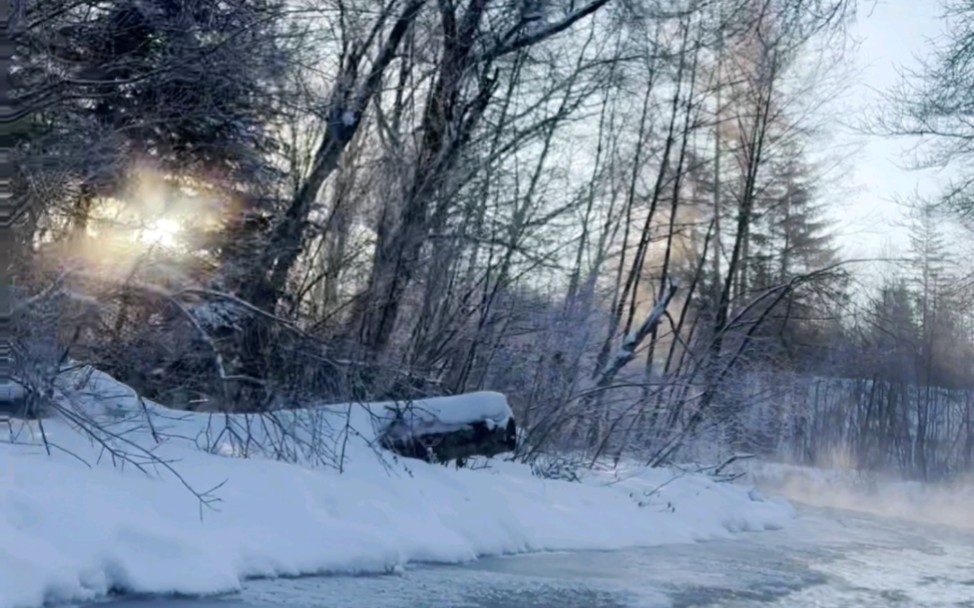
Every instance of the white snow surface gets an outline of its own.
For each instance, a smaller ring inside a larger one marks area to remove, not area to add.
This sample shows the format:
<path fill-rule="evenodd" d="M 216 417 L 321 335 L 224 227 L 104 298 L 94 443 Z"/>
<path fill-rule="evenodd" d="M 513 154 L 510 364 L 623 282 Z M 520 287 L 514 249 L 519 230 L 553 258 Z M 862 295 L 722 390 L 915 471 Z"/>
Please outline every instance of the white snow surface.
<path fill-rule="evenodd" d="M 494 392 L 483 391 L 468 394 L 420 400 L 399 404 L 387 404 L 382 407 L 381 418 L 386 421 L 384 426 L 392 436 L 412 436 L 424 434 L 456 431 L 479 421 L 485 422 L 488 428 L 505 427 L 512 413 L 504 395 Z"/>
<path fill-rule="evenodd" d="M 613 549 L 731 537 L 734 533 L 786 526 L 795 513 L 785 501 L 763 498 L 751 489 L 667 470 L 637 468 L 589 474 L 581 484 L 532 477 L 528 466 L 495 460 L 489 469 L 469 470 L 377 457 L 373 448 L 376 406 L 321 406 L 283 414 L 276 420 L 299 428 L 290 464 L 267 457 L 272 445 L 282 446 L 277 425 L 260 419 L 175 412 L 147 402 L 144 409 L 130 389 L 97 372 L 83 386 L 78 373 L 70 388 L 74 405 L 108 420 L 117 445 L 141 446 L 168 460 L 184 481 L 200 491 L 219 485 L 215 509 L 204 508 L 176 475 L 159 466 L 144 473 L 131 466 L 120 467 L 69 422 L 48 418 L 43 431 L 57 447 L 49 457 L 40 446 L 38 427 L 14 427 L 17 442 L 0 444 L 0 608 L 30 608 L 52 603 L 90 600 L 113 592 L 208 594 L 237 590 L 247 577 L 396 571 L 410 562 L 461 562 L 485 555 L 548 550 Z M 338 436 L 331 448 L 345 455 L 343 473 L 315 464 L 314 452 L 301 447 L 318 441 L 322 428 L 353 429 Z M 233 444 L 221 430 L 228 421 L 238 433 L 249 424 L 258 443 Z M 498 409 L 496 396 L 474 397 Z M 146 411 L 151 415 L 158 444 L 146 423 Z"/>

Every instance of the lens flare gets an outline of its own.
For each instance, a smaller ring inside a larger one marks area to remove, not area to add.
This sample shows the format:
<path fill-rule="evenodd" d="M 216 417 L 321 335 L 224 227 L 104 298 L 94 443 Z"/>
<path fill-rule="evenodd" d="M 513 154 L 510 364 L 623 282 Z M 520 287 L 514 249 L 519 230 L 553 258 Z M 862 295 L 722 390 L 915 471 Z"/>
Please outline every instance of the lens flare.
<path fill-rule="evenodd" d="M 144 245 L 171 248 L 176 245 L 181 228 L 180 224 L 175 220 L 163 218 L 159 218 L 148 223 L 145 227 L 138 231 L 137 240 Z"/>

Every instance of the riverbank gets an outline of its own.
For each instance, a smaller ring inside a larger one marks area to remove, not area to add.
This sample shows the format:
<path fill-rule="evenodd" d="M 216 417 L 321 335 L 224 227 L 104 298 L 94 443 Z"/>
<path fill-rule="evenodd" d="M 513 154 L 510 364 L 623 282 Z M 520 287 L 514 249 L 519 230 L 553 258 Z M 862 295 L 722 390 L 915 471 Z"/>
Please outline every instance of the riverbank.
<path fill-rule="evenodd" d="M 738 532 L 783 527 L 795 516 L 785 501 L 766 499 L 745 487 L 657 468 L 589 474 L 579 483 L 537 478 L 526 465 L 494 460 L 485 470 L 462 470 L 398 459 L 372 449 L 374 410 L 364 406 L 326 406 L 296 411 L 272 420 L 182 413 L 139 401 L 127 388 L 96 372 L 84 383 L 79 375 L 65 392 L 71 409 L 99 421 L 107 430 L 94 441 L 65 420 L 46 419 L 43 430 L 52 449 L 47 455 L 38 425 L 13 427 L 12 441 L 0 447 L 0 608 L 32 608 L 44 604 L 95 599 L 113 592 L 208 594 L 238 589 L 245 578 L 331 573 L 396 572 L 412 562 L 464 562 L 482 556 L 548 550 L 614 549 L 727 538 Z M 341 471 L 320 465 L 327 458 L 340 462 Z M 276 453 L 293 462 L 282 462 L 269 457 Z"/>

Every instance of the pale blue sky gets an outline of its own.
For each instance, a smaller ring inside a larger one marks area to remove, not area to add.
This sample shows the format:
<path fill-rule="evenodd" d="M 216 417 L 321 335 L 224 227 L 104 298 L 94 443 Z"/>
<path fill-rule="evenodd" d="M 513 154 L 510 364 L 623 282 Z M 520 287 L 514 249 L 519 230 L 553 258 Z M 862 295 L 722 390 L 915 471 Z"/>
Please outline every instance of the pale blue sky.
<path fill-rule="evenodd" d="M 903 209 L 894 201 L 898 197 L 907 197 L 913 193 L 932 194 L 938 190 L 947 172 L 930 170 L 918 171 L 908 169 L 908 153 L 914 142 L 897 139 L 861 135 L 848 128 L 838 127 L 838 141 L 860 144 L 862 148 L 850 155 L 844 165 L 848 173 L 843 179 L 851 179 L 854 189 L 837 192 L 830 210 L 837 222 L 837 230 L 845 255 L 852 257 L 871 257 L 906 250 L 906 231 L 899 225 L 904 219 Z M 854 73 L 858 74 L 858 82 L 851 82 L 844 92 L 829 104 L 836 116 L 849 115 L 849 122 L 856 122 L 856 117 L 864 118 L 883 103 L 882 94 L 898 83 L 900 69 L 918 66 L 916 57 L 926 55 L 929 50 L 928 41 L 937 38 L 942 30 L 940 1 L 936 0 L 863 0 L 860 4 L 860 14 L 851 32 L 859 47 L 849 55 Z"/>

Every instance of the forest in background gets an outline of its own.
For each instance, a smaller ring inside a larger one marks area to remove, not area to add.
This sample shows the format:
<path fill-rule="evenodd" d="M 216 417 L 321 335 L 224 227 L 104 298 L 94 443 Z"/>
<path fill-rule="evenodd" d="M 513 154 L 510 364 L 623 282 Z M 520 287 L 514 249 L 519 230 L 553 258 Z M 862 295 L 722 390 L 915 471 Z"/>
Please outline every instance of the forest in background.
<path fill-rule="evenodd" d="M 843 205 L 826 185 L 845 160 L 821 151 L 832 119 L 821 108 L 841 84 L 845 32 L 857 9 L 849 0 L 37 0 L 20 3 L 14 22 L 19 52 L 14 75 L 24 116 L 11 188 L 24 208 L 15 225 L 13 280 L 23 304 L 15 318 L 15 373 L 41 401 L 65 366 L 90 363 L 163 405 L 205 411 L 266 412 L 310 403 L 412 398 L 487 389 L 507 394 L 523 433 L 516 457 L 530 462 L 566 453 L 583 464 L 633 458 L 660 465 L 703 451 L 746 451 L 818 464 L 843 463 L 934 479 L 970 470 L 974 453 L 974 329 L 966 251 L 970 183 L 956 183 L 940 201 L 915 201 L 910 242 L 878 264 L 842 259 L 828 212 Z M 885 133 L 936 135 L 925 162 L 965 164 L 974 134 L 967 119 L 974 76 L 967 47 L 974 30 L 974 2 L 951 0 L 951 33 L 923 74 L 905 84 L 873 127 Z"/>

